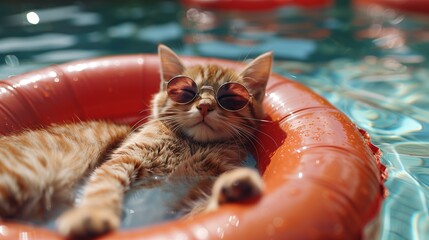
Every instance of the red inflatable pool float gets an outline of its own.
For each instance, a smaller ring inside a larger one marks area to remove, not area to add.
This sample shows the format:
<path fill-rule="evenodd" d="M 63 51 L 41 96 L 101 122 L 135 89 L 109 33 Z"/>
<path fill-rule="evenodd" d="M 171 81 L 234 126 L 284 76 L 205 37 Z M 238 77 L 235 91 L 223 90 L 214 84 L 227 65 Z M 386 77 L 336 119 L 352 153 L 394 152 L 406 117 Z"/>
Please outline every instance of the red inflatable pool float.
<path fill-rule="evenodd" d="M 104 237 L 108 239 L 333 239 L 360 239 L 372 231 L 376 221 L 384 195 L 383 182 L 386 176 L 385 169 L 379 162 L 380 151 L 370 143 L 368 135 L 359 129 L 342 113 L 321 97 L 302 85 L 278 75 L 273 74 L 269 81 L 264 107 L 272 123 L 266 123 L 261 128 L 259 140 L 264 145 L 254 153 L 267 188 L 263 197 L 254 204 L 222 206 L 218 211 L 199 215 L 192 219 L 172 221 L 150 227 L 127 231 L 117 231 Z M 53 66 L 0 81 L 0 134 L 9 134 L 23 129 L 52 123 L 77 120 L 106 119 L 132 124 L 143 118 L 152 94 L 159 89 L 159 61 L 157 55 L 127 55 L 85 60 Z M 0 221 L 0 236 L 17 240 L 24 233 L 27 238 L 54 239 L 60 238 L 56 233 L 26 225 Z M 241 64 L 217 59 L 195 58 L 183 58 L 187 64 L 199 64 L 214 63 L 239 68 Z"/>
<path fill-rule="evenodd" d="M 389 8 L 400 10 L 402 11 L 413 12 L 424 14 L 429 14 L 429 5 L 428 1 L 424 0 L 354 0 L 353 3 L 354 4 L 358 6 L 372 6 L 377 5 L 382 6 L 388 9 Z"/>

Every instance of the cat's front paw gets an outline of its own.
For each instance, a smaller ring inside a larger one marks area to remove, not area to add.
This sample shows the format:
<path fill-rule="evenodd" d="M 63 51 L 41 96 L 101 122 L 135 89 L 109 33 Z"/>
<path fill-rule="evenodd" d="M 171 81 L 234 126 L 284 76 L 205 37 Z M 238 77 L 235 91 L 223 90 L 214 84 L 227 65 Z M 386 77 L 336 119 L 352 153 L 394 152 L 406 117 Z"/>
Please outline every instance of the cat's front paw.
<path fill-rule="evenodd" d="M 259 174 L 255 170 L 248 168 L 239 168 L 226 172 L 219 176 L 215 183 L 213 187 L 212 194 L 209 205 L 209 210 L 215 209 L 220 205 L 227 203 L 238 202 L 244 202 L 250 200 L 255 199 L 261 196 L 263 191 L 263 182 Z"/>
<path fill-rule="evenodd" d="M 57 225 L 58 232 L 62 235 L 69 238 L 74 238 L 79 239 L 98 236 L 105 233 L 109 232 L 118 228 L 120 223 L 120 219 L 119 216 L 109 209 L 93 207 L 92 208 L 86 207 L 79 208 L 75 208 L 66 212 L 60 216 L 56 223 Z"/>

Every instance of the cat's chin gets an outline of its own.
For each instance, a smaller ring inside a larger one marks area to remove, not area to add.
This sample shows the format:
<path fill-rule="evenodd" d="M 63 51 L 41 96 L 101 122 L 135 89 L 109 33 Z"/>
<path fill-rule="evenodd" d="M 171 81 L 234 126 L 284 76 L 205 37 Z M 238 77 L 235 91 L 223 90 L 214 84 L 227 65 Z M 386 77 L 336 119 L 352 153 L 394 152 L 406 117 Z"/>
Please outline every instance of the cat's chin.
<path fill-rule="evenodd" d="M 229 138 L 229 136 L 225 136 L 225 133 L 221 131 L 217 130 L 212 126 L 204 122 L 201 122 L 191 127 L 184 131 L 186 135 L 195 141 L 200 142 L 212 142 L 223 141 Z"/>

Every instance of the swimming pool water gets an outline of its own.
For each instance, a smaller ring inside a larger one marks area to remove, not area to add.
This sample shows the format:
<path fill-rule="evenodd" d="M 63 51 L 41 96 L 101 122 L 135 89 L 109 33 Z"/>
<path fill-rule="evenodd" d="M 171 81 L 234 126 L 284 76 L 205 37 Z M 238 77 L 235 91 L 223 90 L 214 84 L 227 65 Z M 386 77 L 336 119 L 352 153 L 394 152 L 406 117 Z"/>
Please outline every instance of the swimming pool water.
<path fill-rule="evenodd" d="M 390 196 L 384 201 L 381 217 L 380 239 L 426 239 L 429 235 L 429 39 L 429 16 L 419 16 L 373 6 L 359 10 L 353 9 L 347 2 L 324 10 L 302 10 L 288 6 L 271 12 L 251 13 L 230 12 L 185 8 L 175 1 L 154 1 L 122 1 L 118 3 L 87 3 L 70 1 L 62 3 L 35 1 L 10 4 L 0 3 L 0 79 L 52 64 L 73 60 L 113 54 L 143 53 L 155 53 L 157 44 L 161 42 L 171 47 L 181 54 L 218 57 L 241 61 L 254 57 L 265 51 L 273 50 L 276 58 L 274 71 L 287 77 L 303 83 L 322 95 L 351 118 L 358 125 L 369 132 L 373 141 L 383 152 L 382 162 L 388 167 L 389 177 L 386 183 Z M 129 199 L 145 198 L 139 193 L 135 193 Z M 135 209 L 130 208 L 128 214 L 132 214 Z"/>

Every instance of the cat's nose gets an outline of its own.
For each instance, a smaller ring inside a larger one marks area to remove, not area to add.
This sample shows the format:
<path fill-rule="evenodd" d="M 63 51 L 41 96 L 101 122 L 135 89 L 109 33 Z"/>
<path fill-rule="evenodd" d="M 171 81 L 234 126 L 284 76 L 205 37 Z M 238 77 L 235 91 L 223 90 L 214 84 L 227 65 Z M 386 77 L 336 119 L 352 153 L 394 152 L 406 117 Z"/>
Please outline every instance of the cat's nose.
<path fill-rule="evenodd" d="M 205 101 L 200 101 L 202 102 L 198 103 L 197 108 L 200 112 L 200 113 L 204 118 L 209 112 L 214 110 L 214 106 L 211 102 Z"/>

